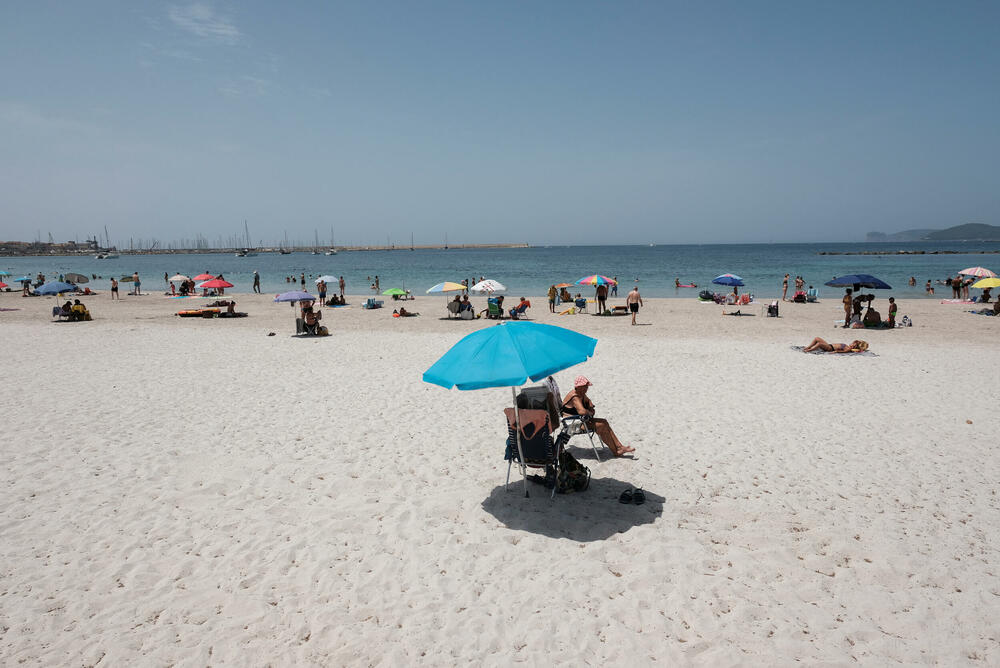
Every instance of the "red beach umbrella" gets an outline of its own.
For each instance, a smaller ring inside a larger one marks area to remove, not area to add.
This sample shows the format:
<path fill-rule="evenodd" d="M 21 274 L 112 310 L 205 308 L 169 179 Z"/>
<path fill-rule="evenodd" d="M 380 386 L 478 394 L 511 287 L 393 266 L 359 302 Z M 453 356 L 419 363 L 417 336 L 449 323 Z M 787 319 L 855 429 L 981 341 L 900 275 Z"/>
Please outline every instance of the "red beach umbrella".
<path fill-rule="evenodd" d="M 195 287 L 199 289 L 209 289 L 228 288 L 233 287 L 233 284 L 221 279 L 214 278 L 211 280 L 207 280 Z"/>
<path fill-rule="evenodd" d="M 0 289 L 8 287 L 9 286 L 1 281 L 0 282 Z"/>
<path fill-rule="evenodd" d="M 215 276 L 207 273 L 203 273 L 193 277 L 193 280 L 198 281 L 205 281 L 210 280 L 215 278 Z"/>

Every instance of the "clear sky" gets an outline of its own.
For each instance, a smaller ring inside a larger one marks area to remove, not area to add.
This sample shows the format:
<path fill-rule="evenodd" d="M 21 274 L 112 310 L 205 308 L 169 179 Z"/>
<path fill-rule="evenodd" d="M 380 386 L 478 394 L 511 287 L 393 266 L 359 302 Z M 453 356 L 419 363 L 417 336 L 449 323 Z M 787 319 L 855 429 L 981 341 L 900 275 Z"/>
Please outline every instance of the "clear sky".
<path fill-rule="evenodd" d="M 32 1 L 0 4 L 0 239 L 82 239 L 108 226 L 113 240 L 235 237 L 247 219 L 253 241 L 329 239 L 332 225 L 338 244 L 408 243 L 467 242 L 655 243 L 855 240 L 871 230 L 891 231 L 977 222 L 1000 224 L 1000 3 L 968 1 L 606 2 L 260 2 L 198 3 Z"/>

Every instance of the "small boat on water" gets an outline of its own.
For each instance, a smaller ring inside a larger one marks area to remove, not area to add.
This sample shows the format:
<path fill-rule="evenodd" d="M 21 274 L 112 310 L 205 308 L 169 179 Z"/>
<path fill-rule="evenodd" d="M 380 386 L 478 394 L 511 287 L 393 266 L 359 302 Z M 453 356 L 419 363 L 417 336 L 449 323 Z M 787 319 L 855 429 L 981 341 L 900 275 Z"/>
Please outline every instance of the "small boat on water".
<path fill-rule="evenodd" d="M 238 257 L 256 257 L 258 254 L 255 248 L 250 247 L 251 242 L 246 220 L 244 221 L 245 227 L 245 234 L 247 246 L 240 250 L 236 251 L 235 256 Z"/>
<path fill-rule="evenodd" d="M 98 253 L 95 257 L 95 259 L 119 259 L 120 256 L 116 253 Z"/>

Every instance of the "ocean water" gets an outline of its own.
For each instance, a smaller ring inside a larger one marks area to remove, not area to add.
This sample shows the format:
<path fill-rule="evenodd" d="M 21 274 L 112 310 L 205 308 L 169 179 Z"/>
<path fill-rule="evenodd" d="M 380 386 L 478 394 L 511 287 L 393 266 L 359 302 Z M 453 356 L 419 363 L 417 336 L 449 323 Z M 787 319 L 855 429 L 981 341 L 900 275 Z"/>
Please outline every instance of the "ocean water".
<path fill-rule="evenodd" d="M 380 278 L 380 288 L 401 287 L 419 294 L 438 282 L 485 276 L 507 285 L 507 295 L 543 295 L 552 283 L 569 282 L 597 273 L 619 278 L 621 297 L 637 282 L 644 297 L 693 298 L 703 286 L 725 292 L 729 289 L 711 285 L 712 278 L 725 272 L 742 276 L 747 286 L 741 290 L 765 299 L 780 296 L 783 274 L 799 275 L 819 289 L 821 297 L 843 294 L 841 289 L 822 286 L 834 276 L 852 273 L 871 273 L 894 287 L 878 296 L 925 297 L 924 282 L 942 280 L 969 266 L 984 266 L 1000 273 L 1000 255 L 982 253 L 1000 250 L 997 242 L 918 242 L 914 243 L 847 243 L 619 246 L 565 246 L 489 249 L 429 249 L 378 251 L 343 251 L 335 255 L 261 253 L 257 257 L 237 258 L 233 254 L 125 255 L 113 260 L 98 260 L 91 256 L 71 257 L 53 256 L 0 258 L 0 267 L 13 277 L 43 273 L 50 279 L 67 272 L 101 276 L 89 284 L 99 291 L 109 288 L 109 275 L 123 277 L 139 271 L 144 291 L 155 292 L 165 289 L 164 274 L 221 274 L 236 286 L 234 292 L 251 292 L 253 270 L 260 272 L 263 293 L 278 293 L 292 288 L 284 277 L 305 274 L 311 291 L 314 277 L 325 274 L 344 276 L 349 294 L 365 294 L 376 274 Z M 819 252 L 898 251 L 925 251 L 923 255 L 823 255 Z M 698 284 L 699 289 L 675 289 L 674 279 Z M 916 288 L 906 285 L 910 275 L 918 279 Z M 593 288 L 581 287 L 577 291 L 590 296 Z M 931 254 L 935 251 L 953 251 L 958 254 Z"/>

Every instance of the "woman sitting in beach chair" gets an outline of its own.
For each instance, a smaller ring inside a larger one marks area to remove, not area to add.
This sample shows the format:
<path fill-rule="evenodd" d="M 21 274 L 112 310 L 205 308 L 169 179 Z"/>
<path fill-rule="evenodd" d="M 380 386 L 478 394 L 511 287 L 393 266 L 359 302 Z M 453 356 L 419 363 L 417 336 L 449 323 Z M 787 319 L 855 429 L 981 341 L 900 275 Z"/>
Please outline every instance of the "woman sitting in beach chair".
<path fill-rule="evenodd" d="M 587 389 L 592 385 L 586 377 L 578 376 L 574 382 L 574 389 L 566 395 L 561 405 L 561 412 L 573 415 L 583 416 L 588 425 L 598 436 L 604 445 L 609 448 L 616 457 L 629 453 L 634 452 L 634 448 L 624 446 L 619 440 L 611 428 L 609 422 L 605 419 L 595 417 L 595 405 L 587 395 Z"/>

